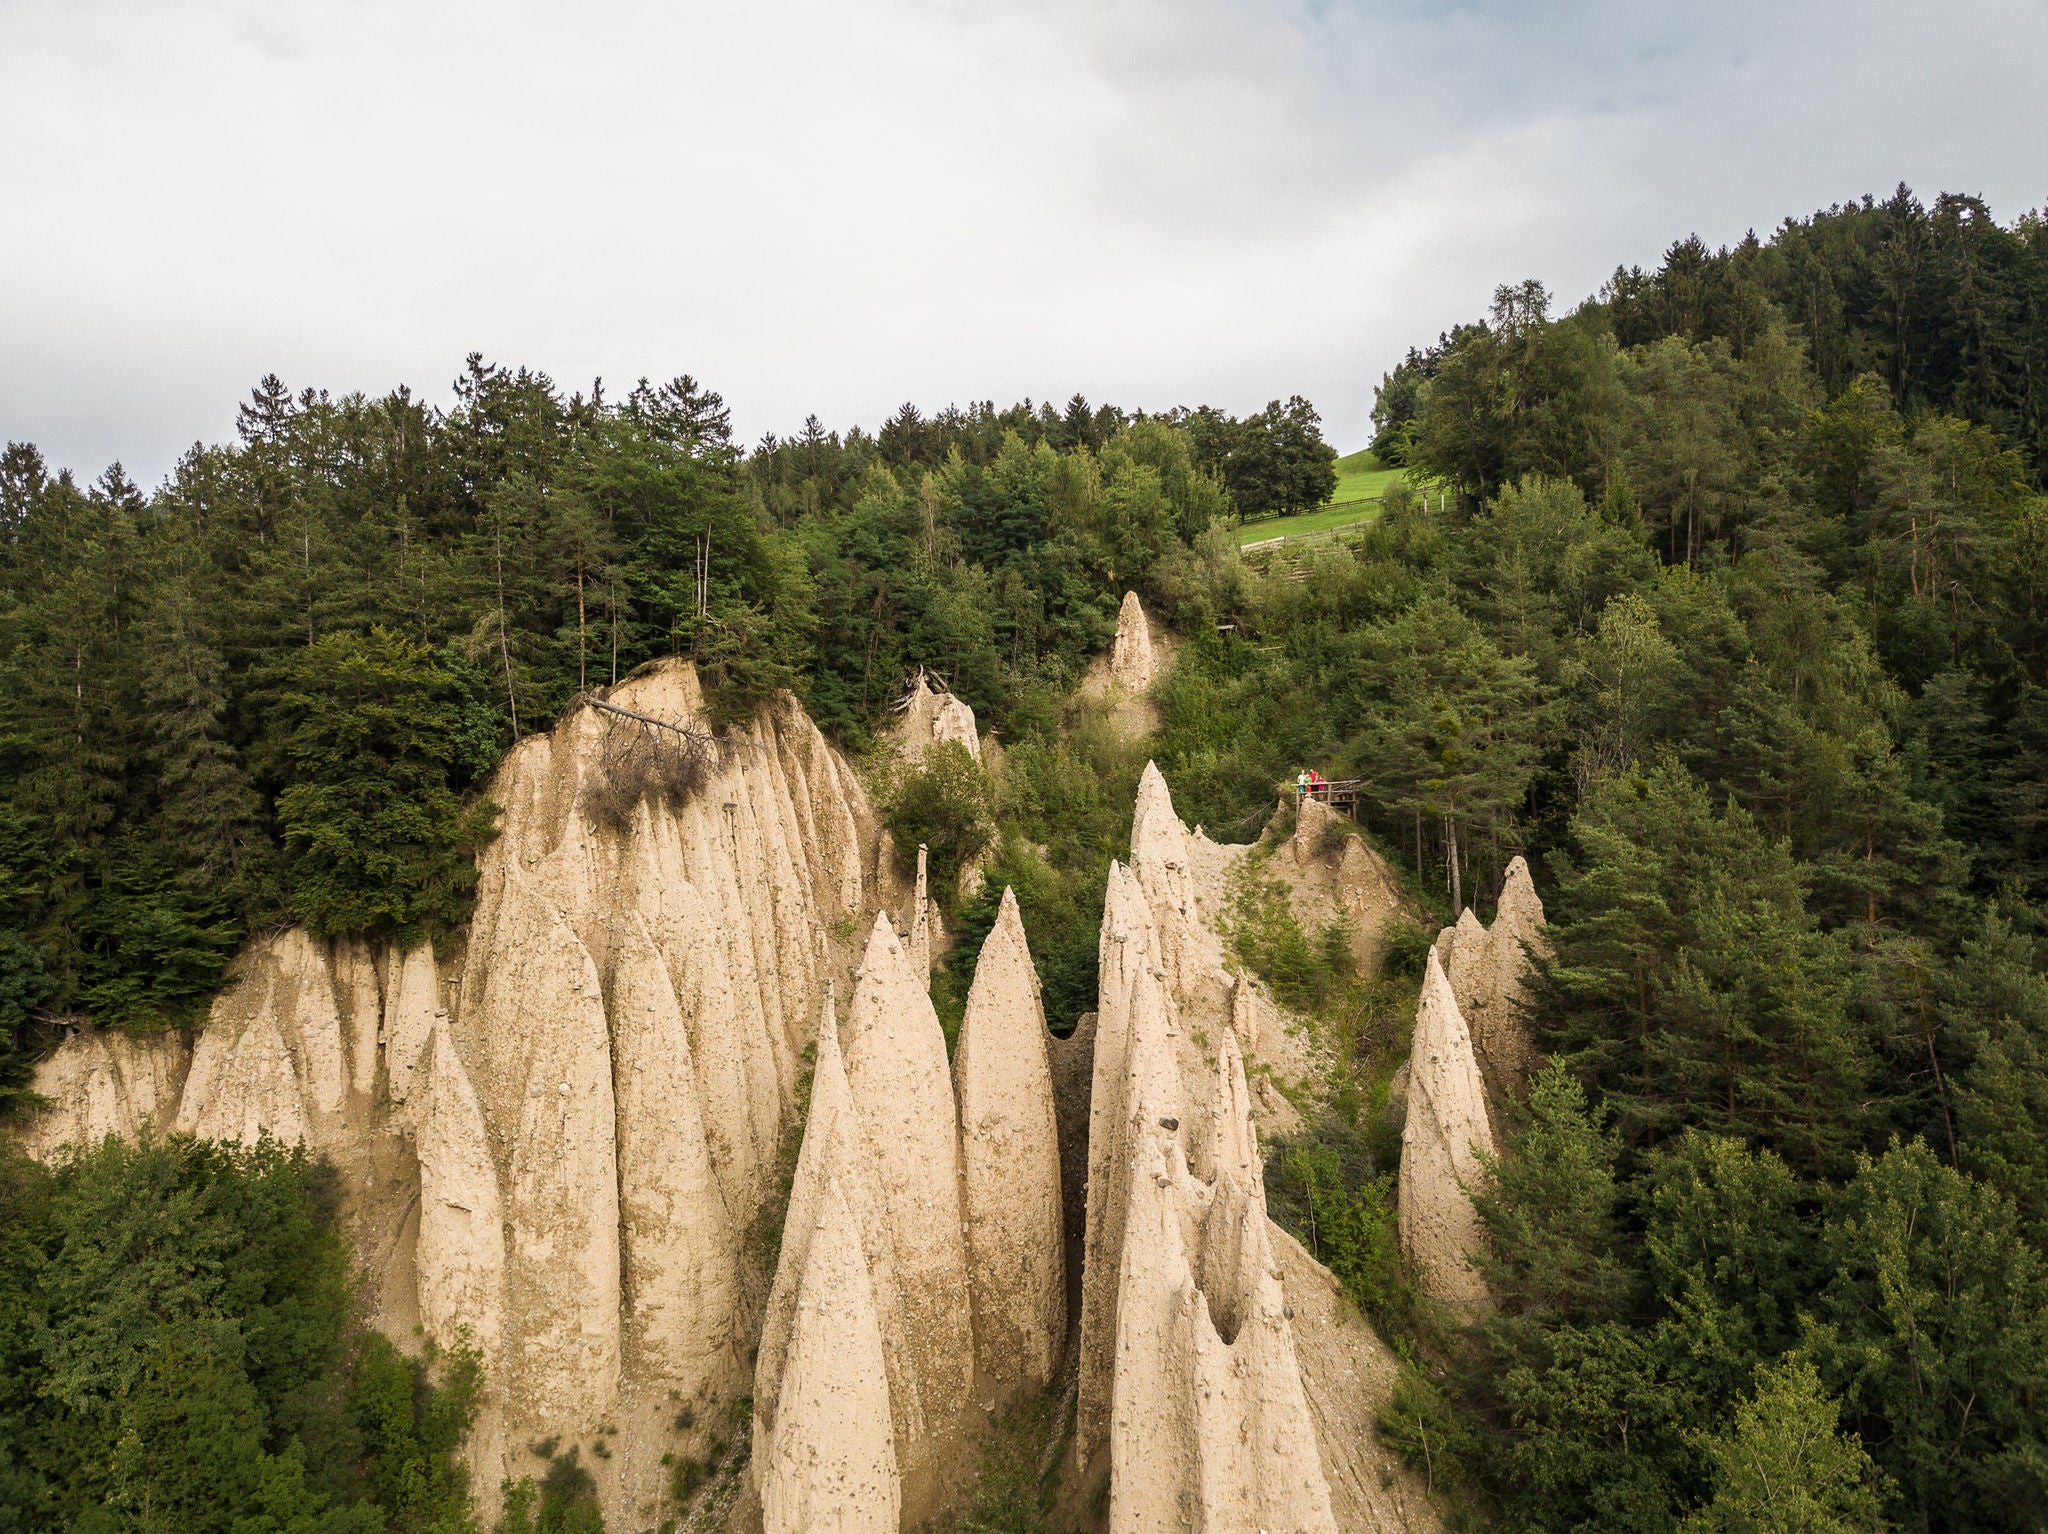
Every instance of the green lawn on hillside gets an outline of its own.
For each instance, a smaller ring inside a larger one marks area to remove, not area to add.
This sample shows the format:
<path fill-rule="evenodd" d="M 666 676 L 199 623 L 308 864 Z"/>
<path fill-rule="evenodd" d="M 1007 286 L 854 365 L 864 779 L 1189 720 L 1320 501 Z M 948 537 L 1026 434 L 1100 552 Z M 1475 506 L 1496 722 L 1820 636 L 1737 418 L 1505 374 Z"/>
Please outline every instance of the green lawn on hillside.
<path fill-rule="evenodd" d="M 1379 513 L 1378 499 L 1404 471 L 1382 465 L 1369 448 L 1337 460 L 1338 485 L 1330 501 L 1316 510 L 1282 518 L 1264 519 L 1241 524 L 1238 529 L 1239 546 L 1310 533 L 1340 529 L 1372 520 Z"/>
<path fill-rule="evenodd" d="M 1331 500 L 1332 505 L 1341 505 L 1347 501 L 1368 499 L 1377 500 L 1392 483 L 1403 474 L 1401 469 L 1384 466 L 1368 448 L 1337 460 L 1338 483 Z"/>

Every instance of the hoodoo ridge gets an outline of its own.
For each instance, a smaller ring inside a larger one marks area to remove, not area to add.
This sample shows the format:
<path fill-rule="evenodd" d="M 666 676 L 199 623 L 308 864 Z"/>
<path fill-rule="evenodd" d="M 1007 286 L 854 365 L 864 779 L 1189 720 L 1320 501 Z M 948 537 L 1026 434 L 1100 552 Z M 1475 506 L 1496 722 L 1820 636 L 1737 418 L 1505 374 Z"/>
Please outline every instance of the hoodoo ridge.
<path fill-rule="evenodd" d="M 1521 1097 L 1539 1058 L 1520 1016 L 1531 956 L 1549 952 L 1542 934 L 1544 911 L 1525 858 L 1518 855 L 1509 862 L 1492 926 L 1481 925 L 1469 907 L 1437 936 L 1435 946 L 1453 993 L 1469 1025 L 1482 1071 L 1495 1103 Z"/>
<path fill-rule="evenodd" d="M 1148 618 L 1136 592 L 1127 592 L 1122 601 L 1111 656 L 1111 676 L 1117 684 L 1134 693 L 1143 693 L 1151 686 L 1155 675 L 1155 656 Z"/>
<path fill-rule="evenodd" d="M 1200 918 L 1197 867 L 1217 850 L 1178 821 L 1163 777 L 1148 764 L 1139 791 L 1130 868 L 1112 864 L 1101 937 L 1101 982 L 1090 1129 L 1090 1168 L 1076 1453 L 1083 1466 L 1107 1451 L 1111 1531 L 1195 1526 L 1332 1530 L 1337 1527 L 1292 1340 L 1290 1320 L 1267 1245 L 1264 1191 L 1233 1014 L 1241 1008 L 1214 936 Z"/>
<path fill-rule="evenodd" d="M 484 1399 L 465 1451 L 483 1518 L 495 1518 L 498 1487 L 548 1470 L 540 1454 L 582 1448 L 608 1523 L 655 1527 L 678 1510 L 668 1467 L 718 1453 L 720 1423 L 747 1420 L 751 1450 L 715 1515 L 736 1534 L 908 1530 L 957 1510 L 1003 1409 L 1043 1391 L 1074 1391 L 1074 1441 L 1063 1496 L 1098 1530 L 1413 1527 L 1390 1472 L 1330 1425 L 1357 1406 L 1359 1372 L 1392 1373 L 1364 1326 L 1342 1321 L 1320 1285 L 1336 1281 L 1268 1222 L 1255 1104 L 1252 1082 L 1276 1070 L 1262 1047 L 1300 1052 L 1299 1024 L 1226 959 L 1221 894 L 1251 849 L 1219 846 L 1179 821 L 1164 776 L 1148 764 L 1137 792 L 1129 860 L 1108 868 L 1086 1101 L 1056 1108 L 1051 1037 L 1020 903 L 1005 889 L 976 962 L 952 1059 L 930 991 L 940 932 L 923 869 L 901 869 L 854 774 L 786 697 L 740 733 L 714 734 L 687 663 L 650 668 L 512 751 L 490 786 L 504 829 L 482 856 L 475 919 L 452 950 L 316 940 L 296 928 L 250 943 L 195 1046 L 86 1032 L 63 1046 L 36 1078 L 52 1106 L 26 1128 L 36 1152 L 153 1124 L 229 1141 L 272 1135 L 332 1159 L 376 1325 L 392 1335 L 474 1346 L 483 1362 Z M 1070 1315 L 1060 1113 L 1074 1135 L 1087 1120 L 1078 1315 Z M 911 707 L 930 740 L 972 734 L 927 690 Z M 1461 1038 L 1450 984 L 1432 957 L 1431 1017 Z M 1317 1330 L 1302 1346 L 1288 1284 L 1312 1286 Z"/>
<path fill-rule="evenodd" d="M 250 943 L 187 1063 L 180 1043 L 81 1033 L 40 1066 L 34 1087 L 53 1104 L 23 1134 L 38 1154 L 110 1132 L 132 1137 L 148 1123 L 216 1138 L 300 1142 L 334 1162 L 374 1321 L 391 1335 L 455 1344 L 464 1332 L 483 1355 L 486 1394 L 467 1451 L 481 1515 L 492 1519 L 500 1481 L 546 1471 L 529 1444 L 604 1445 L 586 1457 L 608 1520 L 627 1528 L 658 1521 L 667 1456 L 704 1455 L 709 1427 L 678 1428 L 675 1401 L 735 1400 L 748 1393 L 768 1276 L 754 1271 L 747 1233 L 775 1195 L 785 1130 L 828 981 L 852 967 L 837 933 L 873 914 L 897 886 L 875 815 L 857 779 L 791 699 L 771 705 L 744 731 L 714 736 L 693 667 L 677 660 L 651 666 L 512 750 L 488 788 L 503 811 L 501 834 L 482 853 L 478 906 L 466 940 L 447 956 L 359 942 L 319 943 L 298 929 Z"/>
<path fill-rule="evenodd" d="M 1480 1224 L 1470 1198 L 1483 1174 L 1483 1158 L 1496 1150 L 1487 1110 L 1484 1087 L 1469 1031 L 1435 950 L 1428 955 L 1414 1033 L 1398 1192 L 1399 1229 L 1404 1249 L 1418 1268 L 1425 1291 L 1443 1302 L 1468 1309 L 1483 1304 L 1487 1291 L 1470 1261 L 1481 1245 Z"/>

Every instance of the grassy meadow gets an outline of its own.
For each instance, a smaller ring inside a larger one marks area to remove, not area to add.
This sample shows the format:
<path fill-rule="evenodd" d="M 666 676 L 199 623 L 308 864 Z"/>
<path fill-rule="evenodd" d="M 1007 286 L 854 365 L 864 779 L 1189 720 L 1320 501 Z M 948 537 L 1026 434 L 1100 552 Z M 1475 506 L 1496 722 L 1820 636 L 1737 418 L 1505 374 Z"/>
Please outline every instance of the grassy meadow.
<path fill-rule="evenodd" d="M 1240 546 L 1286 537 L 1342 529 L 1372 520 L 1379 513 L 1378 501 L 1388 486 L 1403 474 L 1401 469 L 1384 466 L 1368 448 L 1337 460 L 1338 484 L 1330 501 L 1316 510 L 1282 518 L 1264 519 L 1241 524 L 1238 530 Z"/>

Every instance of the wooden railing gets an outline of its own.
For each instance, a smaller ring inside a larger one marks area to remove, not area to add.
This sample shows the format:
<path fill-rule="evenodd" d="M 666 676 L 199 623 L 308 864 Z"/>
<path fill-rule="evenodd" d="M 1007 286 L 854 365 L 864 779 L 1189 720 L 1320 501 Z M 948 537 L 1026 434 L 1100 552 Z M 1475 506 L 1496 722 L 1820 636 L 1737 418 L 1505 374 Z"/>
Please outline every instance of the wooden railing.
<path fill-rule="evenodd" d="M 1296 788 L 1297 803 L 1303 799 L 1312 798 L 1328 804 L 1333 808 L 1355 811 L 1362 790 L 1367 779 L 1325 780 Z"/>

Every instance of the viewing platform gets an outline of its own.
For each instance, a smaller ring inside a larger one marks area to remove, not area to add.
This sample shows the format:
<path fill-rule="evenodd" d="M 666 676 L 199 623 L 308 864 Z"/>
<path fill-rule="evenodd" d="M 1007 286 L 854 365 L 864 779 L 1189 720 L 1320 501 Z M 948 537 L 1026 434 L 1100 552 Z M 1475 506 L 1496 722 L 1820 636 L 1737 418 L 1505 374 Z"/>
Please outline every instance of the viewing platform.
<path fill-rule="evenodd" d="M 1368 780 L 1360 779 L 1325 781 L 1305 786 L 1297 785 L 1295 791 L 1297 805 L 1301 800 L 1312 798 L 1356 816 L 1356 809 L 1361 792 Z"/>

